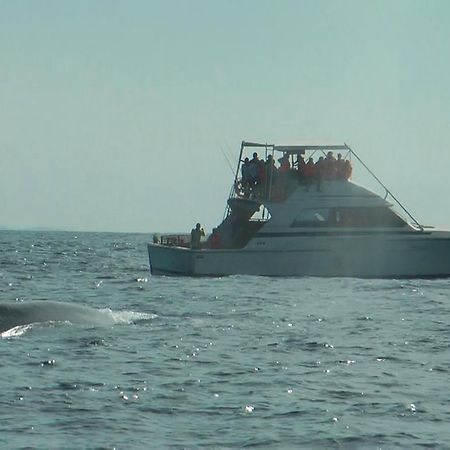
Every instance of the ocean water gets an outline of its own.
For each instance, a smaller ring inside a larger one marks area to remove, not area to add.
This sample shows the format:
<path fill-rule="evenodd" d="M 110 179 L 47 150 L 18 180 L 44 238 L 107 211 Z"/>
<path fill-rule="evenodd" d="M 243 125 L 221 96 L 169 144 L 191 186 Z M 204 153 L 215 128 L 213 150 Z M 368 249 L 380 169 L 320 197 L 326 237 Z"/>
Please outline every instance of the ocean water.
<path fill-rule="evenodd" d="M 217 278 L 151 277 L 145 247 L 151 236 L 131 234 L 2 231 L 0 237 L 0 449 L 88 449 L 307 448 L 389 449 L 394 448 L 450 448 L 450 280 L 380 280 L 258 277 L 240 276 Z"/>

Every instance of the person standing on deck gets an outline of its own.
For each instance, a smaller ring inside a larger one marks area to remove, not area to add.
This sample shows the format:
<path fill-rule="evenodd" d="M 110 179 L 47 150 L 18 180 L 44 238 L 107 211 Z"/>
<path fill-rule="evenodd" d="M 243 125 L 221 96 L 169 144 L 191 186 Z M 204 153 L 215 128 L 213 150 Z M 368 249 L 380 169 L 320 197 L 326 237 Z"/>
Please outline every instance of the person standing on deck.
<path fill-rule="evenodd" d="M 323 178 L 324 170 L 324 160 L 323 156 L 320 156 L 318 160 L 315 164 L 315 174 L 317 185 L 316 184 L 317 191 L 321 191 L 321 183 Z"/>
<path fill-rule="evenodd" d="M 250 180 L 251 176 L 250 169 L 250 162 L 248 157 L 247 156 L 244 160 L 243 164 L 241 166 L 241 172 L 242 178 L 241 176 L 241 181 L 243 185 L 247 184 Z"/>
<path fill-rule="evenodd" d="M 314 162 L 312 157 L 310 157 L 305 165 L 303 169 L 304 181 L 304 182 L 306 186 L 306 190 L 309 190 L 310 185 L 312 185 L 316 176 L 316 170 Z"/>
<path fill-rule="evenodd" d="M 242 173 L 241 180 L 242 192 L 245 198 L 249 197 L 251 189 L 252 182 L 253 180 L 253 176 L 251 172 L 251 164 L 248 157 L 246 157 L 241 167 L 241 175 Z"/>
<path fill-rule="evenodd" d="M 291 167 L 289 159 L 289 155 L 286 153 L 282 154 L 284 155 L 278 160 L 279 164 L 280 162 L 279 173 L 286 173 L 290 171 Z"/>
<path fill-rule="evenodd" d="M 306 162 L 305 162 L 303 154 L 298 154 L 297 157 L 297 164 L 298 178 L 300 182 L 304 182 L 305 178 L 306 178 L 306 174 L 305 170 L 306 166 Z"/>
<path fill-rule="evenodd" d="M 336 159 L 333 154 L 333 152 L 329 151 L 326 156 L 327 157 L 323 160 L 322 167 L 322 173 L 323 179 L 331 180 L 336 178 Z"/>
<path fill-rule="evenodd" d="M 201 238 L 205 236 L 205 233 L 203 228 L 202 228 L 200 223 L 197 223 L 195 228 L 191 230 L 191 249 L 200 249 L 201 247 Z"/>
<path fill-rule="evenodd" d="M 220 235 L 217 228 L 213 228 L 212 233 L 209 238 L 208 240 L 209 246 L 212 249 L 216 249 L 220 248 Z"/>
<path fill-rule="evenodd" d="M 336 178 L 341 180 L 344 179 L 345 179 L 345 162 L 342 158 L 342 154 L 340 153 L 338 153 L 336 163 L 335 161 L 336 171 Z"/>
<path fill-rule="evenodd" d="M 251 179 L 252 185 L 253 185 L 257 184 L 258 178 L 258 170 L 259 160 L 258 156 L 256 152 L 254 152 L 252 158 L 249 163 L 249 172 Z"/>
<path fill-rule="evenodd" d="M 344 169 L 344 179 L 347 180 L 352 177 L 352 167 L 351 162 L 347 159 L 345 160 Z"/>

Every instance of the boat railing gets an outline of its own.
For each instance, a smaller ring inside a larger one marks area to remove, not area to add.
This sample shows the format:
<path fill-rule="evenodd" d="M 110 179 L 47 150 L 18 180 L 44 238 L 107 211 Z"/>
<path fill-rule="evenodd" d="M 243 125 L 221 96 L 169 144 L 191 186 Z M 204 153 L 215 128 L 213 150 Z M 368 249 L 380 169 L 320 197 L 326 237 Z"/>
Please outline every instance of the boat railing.
<path fill-rule="evenodd" d="M 288 195 L 295 190 L 299 183 L 296 170 L 292 169 L 289 173 L 286 173 L 283 179 L 279 179 L 275 182 L 272 176 L 272 172 L 270 172 L 269 177 L 260 184 L 250 186 L 243 183 L 241 178 L 237 179 L 232 190 L 229 195 L 229 199 L 233 197 L 238 198 L 254 200 L 263 202 L 268 200 L 275 203 L 285 201 Z"/>
<path fill-rule="evenodd" d="M 250 196 L 243 187 L 239 174 L 241 166 L 244 148 L 260 148 L 265 150 L 265 159 L 270 153 L 273 159 L 275 150 L 284 154 L 291 155 L 291 159 L 295 155 L 305 155 L 306 152 L 311 152 L 310 155 L 314 155 L 317 150 L 325 155 L 334 150 L 339 150 L 347 152 L 345 156 L 344 160 L 349 159 L 353 156 L 368 172 L 374 179 L 385 191 L 385 201 L 389 196 L 408 217 L 414 226 L 423 231 L 424 227 L 420 223 L 370 169 L 350 146 L 346 144 L 328 145 L 304 145 L 282 146 L 271 144 L 266 144 L 242 141 L 238 162 L 235 173 L 233 185 L 230 192 L 229 198 L 236 197 L 246 197 L 255 196 L 257 200 L 283 201 L 288 193 L 285 188 L 280 191 L 275 190 L 272 181 L 272 171 L 269 178 L 264 185 L 260 192 L 252 192 Z M 223 216 L 227 216 L 230 212 L 228 205 Z"/>
<path fill-rule="evenodd" d="M 309 156 L 313 155 L 317 152 L 323 153 L 325 157 L 330 150 L 337 150 L 346 151 L 347 153 L 344 159 L 351 158 L 352 150 L 346 145 L 284 145 L 264 144 L 242 141 L 237 167 L 234 176 L 234 182 L 230 192 L 229 197 L 248 198 L 260 201 L 283 202 L 296 189 L 299 184 L 304 185 L 307 189 L 313 183 L 316 178 L 311 175 L 302 175 L 300 169 L 300 158 L 305 156 L 307 152 L 311 152 Z M 256 148 L 264 149 L 264 155 L 261 161 L 265 167 L 264 174 L 253 175 L 253 179 L 248 179 L 244 182 L 240 174 L 243 162 L 244 149 L 251 148 L 251 152 Z M 291 159 L 289 165 L 289 169 L 280 171 L 273 166 L 267 167 L 266 165 L 270 158 L 273 165 L 275 160 L 275 152 L 279 152 Z M 343 174 L 339 177 L 330 175 L 330 179 L 334 179 L 335 177 L 348 179 L 351 175 L 351 167 L 348 175 Z M 321 176 L 322 181 L 328 179 L 325 173 Z M 229 213 L 229 208 L 227 208 L 224 215 L 225 218 Z"/>
<path fill-rule="evenodd" d="M 417 227 L 421 232 L 425 229 L 420 223 L 406 208 L 383 183 L 372 171 L 360 158 L 355 152 L 355 151 L 346 144 L 345 145 L 351 153 L 368 172 L 385 191 L 385 200 L 390 196 L 393 200 L 411 220 L 413 225 Z"/>
<path fill-rule="evenodd" d="M 190 234 L 164 234 L 160 235 L 156 233 L 153 237 L 153 243 L 162 245 L 167 246 L 176 246 L 181 247 L 190 248 Z"/>

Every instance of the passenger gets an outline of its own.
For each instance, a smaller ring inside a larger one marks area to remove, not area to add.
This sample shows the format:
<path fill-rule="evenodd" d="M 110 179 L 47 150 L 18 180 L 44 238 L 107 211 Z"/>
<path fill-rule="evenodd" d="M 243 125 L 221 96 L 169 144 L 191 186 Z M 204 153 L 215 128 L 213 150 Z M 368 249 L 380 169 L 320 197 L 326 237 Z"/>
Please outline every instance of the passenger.
<path fill-rule="evenodd" d="M 253 185 L 257 183 L 258 177 L 258 168 L 259 160 L 258 156 L 256 152 L 255 153 L 254 151 L 252 160 L 250 160 L 249 165 L 250 183 Z"/>
<path fill-rule="evenodd" d="M 291 168 L 289 159 L 289 155 L 286 153 L 277 161 L 280 163 L 279 172 L 281 173 L 285 173 L 289 172 L 290 168 Z"/>
<path fill-rule="evenodd" d="M 310 157 L 304 167 L 304 176 L 307 178 L 313 178 L 315 175 L 315 165 L 312 157 Z"/>
<path fill-rule="evenodd" d="M 352 177 L 352 166 L 350 161 L 349 160 L 345 160 L 344 169 L 344 179 L 347 180 Z"/>
<path fill-rule="evenodd" d="M 317 191 L 321 191 L 321 184 L 324 174 L 324 158 L 321 156 L 314 166 L 315 176 L 317 184 L 316 183 Z"/>
<path fill-rule="evenodd" d="M 304 181 L 305 177 L 306 177 L 305 172 L 305 170 L 306 164 L 304 160 L 304 156 L 302 154 L 298 154 L 297 157 L 297 167 L 299 179 L 300 181 Z"/>
<path fill-rule="evenodd" d="M 246 157 L 241 167 L 241 171 L 242 177 L 241 176 L 242 185 L 244 185 L 248 183 L 250 179 L 250 162 L 248 157 Z"/>
<path fill-rule="evenodd" d="M 307 190 L 309 190 L 309 185 L 313 184 L 316 174 L 316 170 L 314 162 L 312 157 L 310 157 L 304 167 L 303 172 L 304 176 L 304 180 Z"/>
<path fill-rule="evenodd" d="M 191 230 L 191 248 L 194 249 L 200 249 L 201 247 L 201 238 L 205 236 L 205 233 L 203 228 L 202 228 L 200 223 L 197 223 L 195 228 Z"/>
<path fill-rule="evenodd" d="M 220 248 L 220 235 L 217 228 L 213 228 L 211 236 L 209 238 L 209 247 L 212 249 L 216 249 Z"/>
<path fill-rule="evenodd" d="M 269 154 L 267 158 L 266 163 L 265 170 L 266 178 L 268 181 L 273 183 L 275 180 L 277 172 L 277 167 L 276 169 L 275 163 L 273 159 L 273 156 Z"/>
<path fill-rule="evenodd" d="M 323 178 L 328 180 L 337 178 L 336 177 L 336 159 L 333 154 L 330 150 L 327 154 L 323 164 Z"/>
<path fill-rule="evenodd" d="M 342 158 L 342 154 L 340 153 L 338 153 L 336 163 L 335 161 L 336 171 L 336 178 L 341 180 L 344 179 L 345 179 L 345 162 Z"/>
<path fill-rule="evenodd" d="M 241 182 L 241 187 L 244 197 L 249 197 L 251 190 L 252 184 L 252 180 L 251 165 L 248 157 L 246 157 L 241 167 L 241 175 L 242 173 Z"/>
<path fill-rule="evenodd" d="M 266 166 L 271 167 L 274 169 L 276 169 L 275 163 L 271 154 L 270 153 L 267 157 L 266 162 Z"/>
<path fill-rule="evenodd" d="M 257 167 L 257 184 L 261 184 L 264 183 L 266 174 L 266 166 L 265 162 L 261 159 L 262 160 L 258 160 Z"/>
<path fill-rule="evenodd" d="M 288 154 L 284 153 L 282 157 L 278 159 L 280 165 L 278 169 L 276 184 L 273 188 L 272 193 L 272 198 L 276 201 L 281 201 L 285 198 L 287 190 L 289 178 L 289 173 L 291 167 Z"/>

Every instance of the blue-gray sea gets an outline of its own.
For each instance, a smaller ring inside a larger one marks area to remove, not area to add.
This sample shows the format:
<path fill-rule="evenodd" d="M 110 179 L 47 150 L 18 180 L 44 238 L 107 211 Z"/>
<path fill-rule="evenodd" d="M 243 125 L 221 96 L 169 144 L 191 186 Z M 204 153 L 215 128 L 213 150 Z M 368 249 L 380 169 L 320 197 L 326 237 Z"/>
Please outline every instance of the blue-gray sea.
<path fill-rule="evenodd" d="M 381 280 L 259 277 L 243 276 L 216 278 L 156 277 L 150 276 L 146 245 L 152 236 L 141 234 L 1 231 L 0 240 L 0 449 L 75 449 L 322 448 L 370 449 L 411 448 L 450 448 L 450 280 Z"/>

